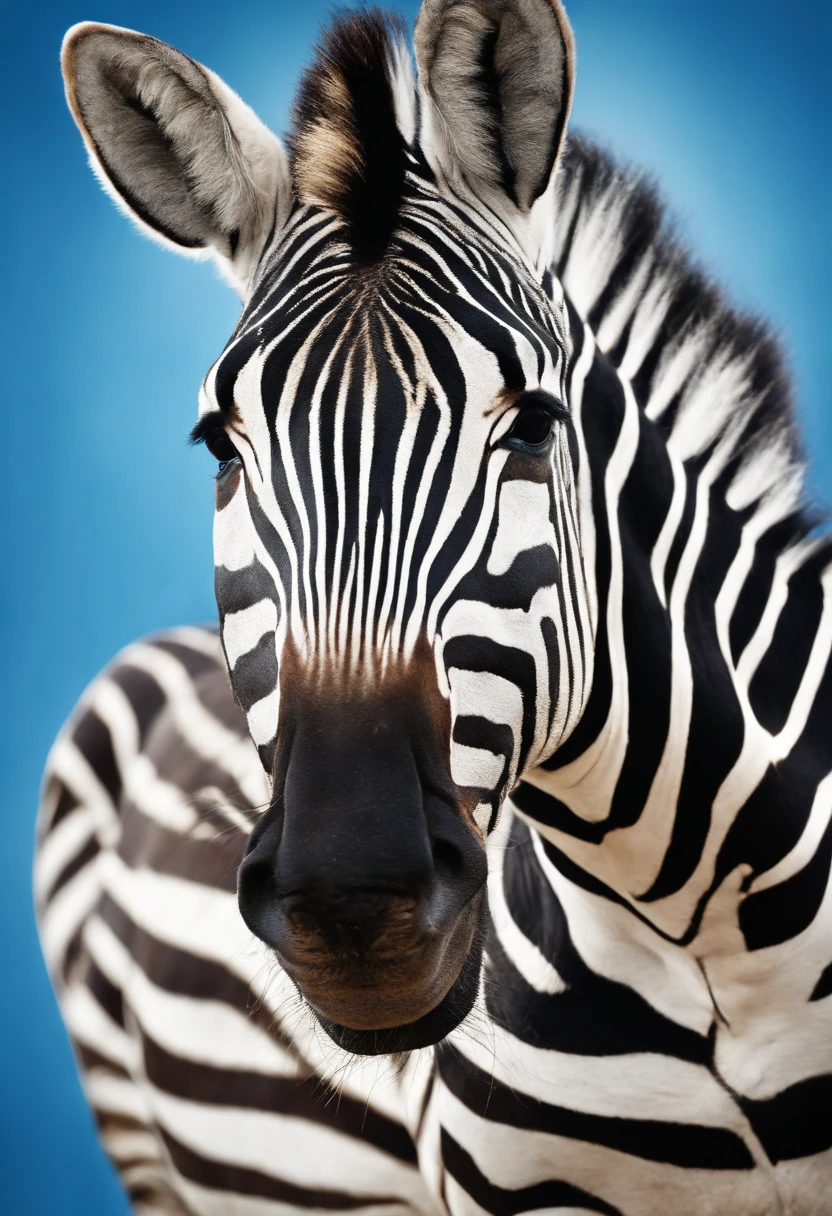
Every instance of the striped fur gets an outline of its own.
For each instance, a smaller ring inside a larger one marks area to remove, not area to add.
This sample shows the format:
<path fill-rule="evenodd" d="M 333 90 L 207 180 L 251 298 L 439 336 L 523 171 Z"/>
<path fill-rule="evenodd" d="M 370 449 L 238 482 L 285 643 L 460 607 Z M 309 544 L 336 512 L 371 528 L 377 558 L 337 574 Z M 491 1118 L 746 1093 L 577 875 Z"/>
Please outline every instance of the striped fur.
<path fill-rule="evenodd" d="M 530 210 L 458 162 L 385 24 L 376 18 L 339 25 L 307 83 L 292 158 L 296 198 L 257 259 L 239 326 L 205 382 L 196 437 L 234 444 L 218 478 L 215 541 L 220 632 L 186 628 L 129 647 L 89 689 L 50 755 L 40 819 L 36 887 L 44 949 L 103 1140 L 139 1212 L 266 1214 L 291 1211 L 620 1213 L 626 1216 L 824 1216 L 832 1173 L 832 775 L 827 728 L 832 692 L 832 556 L 802 505 L 802 459 L 778 350 L 763 327 L 734 313 L 675 244 L 649 185 L 577 139 L 567 144 L 558 175 Z M 380 694 L 398 680 L 447 720 L 446 763 L 465 815 L 488 848 L 488 908 L 482 969 L 472 1013 L 439 1044 L 403 1055 L 356 1056 L 336 1048 L 273 955 L 244 927 L 235 898 L 236 870 L 277 788 L 285 715 L 311 694 L 347 707 Z M 348 114 L 334 192 L 304 160 L 337 137 L 339 116 L 322 84 L 334 70 L 353 101 L 355 47 L 372 67 L 405 155 L 392 221 L 368 238 L 359 214 L 363 176 L 350 177 L 382 136 Z M 517 418 L 537 400 L 554 403 L 545 457 L 511 443 Z"/>

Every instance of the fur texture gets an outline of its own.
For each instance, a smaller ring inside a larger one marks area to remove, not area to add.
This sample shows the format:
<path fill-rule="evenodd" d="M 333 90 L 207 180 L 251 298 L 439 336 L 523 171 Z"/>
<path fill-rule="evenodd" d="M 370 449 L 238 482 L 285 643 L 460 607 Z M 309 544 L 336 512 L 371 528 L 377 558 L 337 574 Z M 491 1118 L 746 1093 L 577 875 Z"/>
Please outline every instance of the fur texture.
<path fill-rule="evenodd" d="M 372 11 L 339 17 L 325 35 L 314 62 L 303 78 L 295 105 L 292 166 L 297 192 L 303 202 L 321 205 L 337 213 L 346 226 L 352 251 L 360 263 L 373 263 L 383 255 L 394 229 L 403 192 L 405 171 L 405 141 L 397 121 L 394 76 L 402 71 L 405 58 L 396 45 L 404 36 L 403 26 L 395 17 Z"/>
<path fill-rule="evenodd" d="M 596 333 L 599 346 L 632 384 L 647 413 L 668 432 L 668 446 L 681 461 L 700 458 L 721 446 L 728 481 L 727 496 L 733 509 L 742 510 L 763 502 L 782 519 L 790 521 L 797 535 L 804 535 L 818 521 L 802 508 L 804 460 L 792 403 L 792 394 L 782 350 L 767 324 L 736 311 L 676 240 L 668 214 L 651 181 L 644 174 L 621 165 L 589 141 L 571 137 L 562 160 L 556 209 L 554 270 L 568 296 Z"/>
<path fill-rule="evenodd" d="M 149 234 L 181 252 L 212 252 L 230 266 L 232 279 L 244 281 L 275 222 L 281 200 L 286 201 L 284 154 L 278 141 L 223 82 L 184 54 L 153 38 L 111 26 L 85 22 L 70 30 L 63 44 L 62 63 L 69 106 L 87 144 L 93 167 L 112 196 Z"/>
<path fill-rule="evenodd" d="M 437 109 L 455 157 L 469 178 L 507 192 L 522 212 L 526 212 L 547 187 L 566 126 L 574 78 L 574 56 L 571 32 L 558 0 L 520 0 L 519 4 L 498 0 L 426 0 L 416 25 L 415 44 L 423 87 Z"/>

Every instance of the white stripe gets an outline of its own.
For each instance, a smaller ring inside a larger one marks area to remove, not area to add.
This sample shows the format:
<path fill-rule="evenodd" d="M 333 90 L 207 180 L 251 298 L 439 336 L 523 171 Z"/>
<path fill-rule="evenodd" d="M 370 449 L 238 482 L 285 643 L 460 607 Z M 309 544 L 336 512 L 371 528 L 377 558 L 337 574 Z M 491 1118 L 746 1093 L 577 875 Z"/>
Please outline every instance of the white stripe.
<path fill-rule="evenodd" d="M 493 789 L 498 785 L 504 766 L 504 758 L 484 749 L 466 746 L 452 739 L 450 749 L 451 777 L 457 785 Z"/>
<path fill-rule="evenodd" d="M 36 855 L 34 871 L 34 888 L 36 904 L 41 902 L 64 867 L 78 855 L 95 834 L 97 816 L 93 808 L 86 806 L 79 806 L 66 815 L 49 833 L 40 844 Z"/>
<path fill-rule="evenodd" d="M 40 938 L 46 964 L 54 984 L 58 984 L 58 973 L 62 965 L 68 944 L 75 934 L 81 927 L 98 899 L 101 889 L 100 874 L 101 854 L 93 864 L 87 865 L 70 879 L 56 894 L 42 913 L 39 924 Z"/>
<path fill-rule="evenodd" d="M 533 942 L 523 934 L 513 918 L 507 902 L 504 887 L 504 870 L 505 850 L 509 847 L 510 816 L 494 829 L 488 845 L 489 866 L 488 885 L 489 911 L 494 929 L 511 964 L 535 991 L 552 995 L 566 990 L 566 983 L 556 969 Z"/>
<path fill-rule="evenodd" d="M 222 625 L 222 636 L 228 664 L 232 670 L 241 656 L 251 650 L 267 632 L 275 633 L 277 625 L 277 611 L 274 601 L 269 598 L 265 598 L 236 612 L 226 613 Z"/>
<path fill-rule="evenodd" d="M 486 569 L 489 574 L 499 576 L 506 574 L 519 554 L 539 546 L 554 547 L 554 534 L 549 516 L 552 491 L 549 483 L 513 479 L 503 483 L 500 490 L 498 509 L 498 525 L 488 558 Z"/>
<path fill-rule="evenodd" d="M 246 715 L 251 737 L 256 746 L 262 746 L 269 743 L 275 736 L 277 732 L 280 700 L 280 690 L 277 686 L 271 693 L 254 703 L 248 710 Z"/>
<path fill-rule="evenodd" d="M 251 1169 L 302 1187 L 313 1186 L 343 1192 L 345 1177 L 362 1178 L 361 1192 L 369 1196 L 383 1196 L 392 1193 L 405 1193 L 416 1176 L 415 1170 L 357 1137 L 343 1135 L 321 1123 L 310 1127 L 309 1121 L 291 1115 L 224 1106 L 213 1106 L 176 1097 L 153 1087 L 153 1103 L 159 1122 L 178 1140 L 195 1151 L 216 1161 Z"/>
<path fill-rule="evenodd" d="M 170 1054 L 189 1060 L 207 1063 L 216 1068 L 245 1070 L 268 1076 L 294 1076 L 297 1068 L 295 1059 L 279 1046 L 274 1038 L 252 1021 L 248 1010 L 237 1010 L 221 1001 L 206 997 L 192 998 L 168 992 L 151 981 L 125 946 L 99 917 L 93 916 L 88 924 L 85 940 L 91 955 L 103 973 L 120 989 L 144 1032 Z M 195 969 L 201 965 L 196 957 L 193 963 Z"/>

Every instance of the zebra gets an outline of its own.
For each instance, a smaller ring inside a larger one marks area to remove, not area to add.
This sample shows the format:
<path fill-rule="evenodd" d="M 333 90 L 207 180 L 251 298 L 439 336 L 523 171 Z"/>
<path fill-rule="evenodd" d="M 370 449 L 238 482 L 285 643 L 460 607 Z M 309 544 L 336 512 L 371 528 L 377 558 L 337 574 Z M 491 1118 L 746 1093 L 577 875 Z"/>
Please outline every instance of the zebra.
<path fill-rule="evenodd" d="M 215 579 L 220 626 L 182 627 L 128 646 L 90 686 L 52 748 L 44 781 L 34 882 L 43 948 L 100 1135 L 136 1212 L 234 1216 L 286 1212 L 619 1214 L 623 1216 L 819 1216 L 832 1210 L 832 775 L 827 728 L 832 690 L 832 553 L 803 497 L 804 462 L 781 351 L 765 325 L 736 313 L 678 243 L 650 182 L 566 130 L 576 70 L 572 34 L 559 0 L 425 0 L 415 26 L 416 75 L 399 19 L 369 9 L 335 18 L 299 88 L 287 151 L 217 76 L 169 46 L 129 30 L 87 22 L 68 31 L 62 58 L 68 101 L 102 185 L 141 230 L 182 254 L 212 258 L 243 299 L 243 316 L 203 384 L 194 439 L 216 458 Z"/>

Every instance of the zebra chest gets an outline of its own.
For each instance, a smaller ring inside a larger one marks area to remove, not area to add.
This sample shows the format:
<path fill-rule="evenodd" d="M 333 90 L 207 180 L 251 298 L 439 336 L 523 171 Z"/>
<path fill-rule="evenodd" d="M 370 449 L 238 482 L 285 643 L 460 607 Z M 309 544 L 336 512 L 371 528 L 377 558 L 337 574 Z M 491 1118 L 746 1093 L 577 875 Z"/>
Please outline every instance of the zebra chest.
<path fill-rule="evenodd" d="M 830 1012 L 795 984 L 790 993 L 783 981 L 786 965 L 746 954 L 709 969 L 710 988 L 691 959 L 691 980 L 671 949 L 662 965 L 643 960 L 632 942 L 616 951 L 597 949 L 567 900 L 548 902 L 527 869 L 524 883 L 503 880 L 493 900 L 481 1014 L 437 1051 L 437 1081 L 433 1104 L 435 1152 L 442 1162 L 442 1192 L 451 1212 L 465 1212 L 469 1194 L 488 1211 L 558 1209 L 650 1216 L 714 1214 L 816 1216 L 828 1212 L 832 1156 L 830 1152 Z M 726 1006 L 716 1009 L 712 987 Z"/>
<path fill-rule="evenodd" d="M 649 1216 L 724 1216 L 727 1211 L 742 1216 L 820 1216 L 827 1211 L 832 1154 L 819 1150 L 828 1134 L 828 1110 L 795 1111 L 788 1123 L 730 1090 L 715 1062 L 722 1049 L 714 1035 L 704 1036 L 664 1021 L 657 1012 L 610 990 L 601 1004 L 602 986 L 595 983 L 582 992 L 578 984 L 544 999 L 525 992 L 511 1027 L 476 1021 L 437 1050 L 434 1094 L 420 1145 L 429 1179 L 431 1160 L 439 1161 L 434 1182 L 453 1216 L 471 1211 L 470 1197 L 486 1211 L 562 1210 Z M 549 1001 L 547 1036 L 539 1033 L 543 1002 Z"/>

